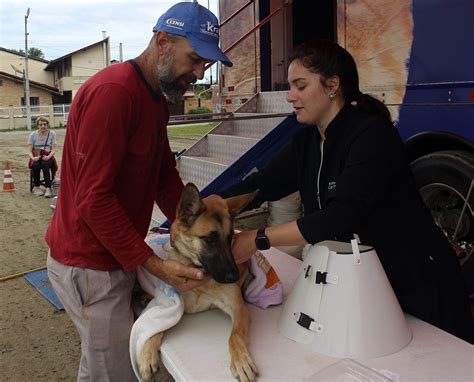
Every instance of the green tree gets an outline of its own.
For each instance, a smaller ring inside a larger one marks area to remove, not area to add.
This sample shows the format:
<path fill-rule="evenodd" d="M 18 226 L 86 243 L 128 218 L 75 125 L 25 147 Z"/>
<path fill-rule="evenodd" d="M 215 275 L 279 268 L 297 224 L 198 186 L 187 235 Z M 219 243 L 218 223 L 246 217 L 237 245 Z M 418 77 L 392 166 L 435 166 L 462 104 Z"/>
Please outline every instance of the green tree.
<path fill-rule="evenodd" d="M 194 88 L 195 97 L 207 100 L 212 98 L 212 93 L 209 85 L 203 84 L 196 84 L 195 83 Z"/>
<path fill-rule="evenodd" d="M 28 49 L 28 53 L 29 57 L 41 58 L 42 59 L 44 58 L 44 54 L 40 48 L 32 47 Z"/>
<path fill-rule="evenodd" d="M 28 56 L 31 57 L 35 58 L 39 58 L 43 59 L 44 58 L 44 54 L 40 48 L 38 48 L 32 47 L 28 49 Z M 12 52 L 24 55 L 24 50 L 20 49 L 19 50 L 13 49 L 8 49 Z"/>

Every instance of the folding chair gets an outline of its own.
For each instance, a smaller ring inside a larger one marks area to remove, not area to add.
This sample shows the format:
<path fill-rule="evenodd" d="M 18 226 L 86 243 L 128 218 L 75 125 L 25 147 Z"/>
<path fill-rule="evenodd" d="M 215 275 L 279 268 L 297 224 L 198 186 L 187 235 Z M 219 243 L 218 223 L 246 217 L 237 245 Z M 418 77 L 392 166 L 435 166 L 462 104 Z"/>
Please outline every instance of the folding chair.
<path fill-rule="evenodd" d="M 53 157 L 54 163 L 52 168 L 50 169 L 51 173 L 51 189 L 53 192 L 54 181 L 56 173 L 58 169 L 57 160 Z M 34 186 L 34 181 L 31 167 L 30 170 L 30 194 L 33 190 Z M 46 187 L 45 186 L 45 182 L 44 177 L 41 176 L 42 172 L 42 170 L 40 170 L 40 186 Z"/>

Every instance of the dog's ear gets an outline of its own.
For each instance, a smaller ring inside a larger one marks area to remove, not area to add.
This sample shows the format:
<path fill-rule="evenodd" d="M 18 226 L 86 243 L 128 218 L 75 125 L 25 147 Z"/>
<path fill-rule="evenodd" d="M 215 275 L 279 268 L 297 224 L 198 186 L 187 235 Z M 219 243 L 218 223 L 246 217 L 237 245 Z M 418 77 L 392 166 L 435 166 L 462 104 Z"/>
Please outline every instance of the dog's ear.
<path fill-rule="evenodd" d="M 225 201 L 227 204 L 230 213 L 233 219 L 234 218 L 235 218 L 241 210 L 245 208 L 255 197 L 258 193 L 259 192 L 258 190 L 251 193 L 236 196 L 225 199 Z"/>
<path fill-rule="evenodd" d="M 177 208 L 177 218 L 186 225 L 191 226 L 205 207 L 201 199 L 198 188 L 192 183 L 187 183 L 184 188 Z"/>

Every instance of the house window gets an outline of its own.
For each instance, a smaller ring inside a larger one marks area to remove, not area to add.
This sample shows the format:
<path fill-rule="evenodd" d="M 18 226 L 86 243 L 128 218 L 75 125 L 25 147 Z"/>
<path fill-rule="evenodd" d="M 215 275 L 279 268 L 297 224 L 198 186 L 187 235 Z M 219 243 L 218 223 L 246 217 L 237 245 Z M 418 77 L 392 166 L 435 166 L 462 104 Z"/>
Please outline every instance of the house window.
<path fill-rule="evenodd" d="M 39 113 L 40 111 L 40 104 L 39 97 L 30 97 L 30 108 L 31 112 Z M 25 103 L 25 98 L 23 97 L 21 97 L 21 104 L 22 106 L 26 106 Z M 26 109 L 25 112 L 26 114 Z"/>
<path fill-rule="evenodd" d="M 40 104 L 39 97 L 30 97 L 30 101 L 31 111 L 37 113 L 41 112 L 40 111 Z"/>
<path fill-rule="evenodd" d="M 0 86 L 3 86 L 3 81 L 4 80 L 0 79 Z"/>

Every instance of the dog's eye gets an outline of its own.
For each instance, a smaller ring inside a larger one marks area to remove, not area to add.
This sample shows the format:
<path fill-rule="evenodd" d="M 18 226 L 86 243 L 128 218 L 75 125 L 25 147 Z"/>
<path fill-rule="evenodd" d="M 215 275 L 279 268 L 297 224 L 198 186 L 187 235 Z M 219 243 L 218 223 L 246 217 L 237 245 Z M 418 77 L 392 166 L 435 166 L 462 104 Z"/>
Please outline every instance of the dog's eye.
<path fill-rule="evenodd" d="M 199 238 L 204 241 L 206 244 L 210 245 L 215 244 L 218 240 L 218 238 L 217 233 L 214 232 L 207 236 L 203 236 Z"/>
<path fill-rule="evenodd" d="M 216 242 L 215 238 L 211 237 L 204 237 L 203 240 L 208 244 L 212 244 Z"/>

